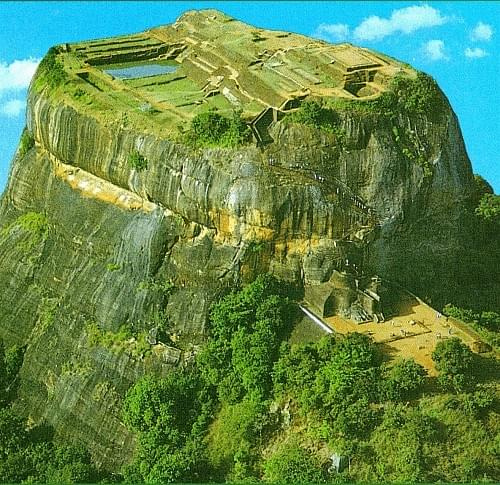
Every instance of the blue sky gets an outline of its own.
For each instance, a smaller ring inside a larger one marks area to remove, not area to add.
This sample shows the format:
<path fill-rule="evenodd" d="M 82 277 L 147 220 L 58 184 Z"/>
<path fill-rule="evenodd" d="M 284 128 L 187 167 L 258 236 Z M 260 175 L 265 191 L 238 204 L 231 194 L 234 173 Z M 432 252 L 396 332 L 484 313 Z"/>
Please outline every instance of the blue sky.
<path fill-rule="evenodd" d="M 11 160 L 24 124 L 26 89 L 37 64 L 51 45 L 141 31 L 154 26 L 173 22 L 181 13 L 189 9 L 216 8 L 243 21 L 269 29 L 287 30 L 318 37 L 334 42 L 345 41 L 377 50 L 409 63 L 433 76 L 446 94 L 459 118 L 474 172 L 483 175 L 493 186 L 496 193 L 500 193 L 500 118 L 498 114 L 500 103 L 500 2 L 355 2 L 283 2 L 260 1 L 192 2 L 110 2 L 31 2 L 0 1 L 0 140 L 0 190 L 4 189 Z"/>

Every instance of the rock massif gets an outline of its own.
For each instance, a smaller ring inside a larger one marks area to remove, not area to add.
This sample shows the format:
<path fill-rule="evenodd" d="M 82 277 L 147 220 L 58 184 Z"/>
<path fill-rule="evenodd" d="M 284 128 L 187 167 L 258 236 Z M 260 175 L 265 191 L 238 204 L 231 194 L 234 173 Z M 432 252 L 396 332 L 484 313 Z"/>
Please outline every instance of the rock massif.
<path fill-rule="evenodd" d="M 0 270 L 0 336 L 10 343 L 26 345 L 19 397 L 16 404 L 34 423 L 46 420 L 61 434 L 86 443 L 103 466 L 115 469 L 129 459 L 135 443 L 121 422 L 120 403 L 127 388 L 144 373 L 163 373 L 188 361 L 203 339 L 209 306 L 224 290 L 266 271 L 307 286 L 328 282 L 341 272 L 371 275 L 375 273 L 418 290 L 446 282 L 447 270 L 465 244 L 459 228 L 473 190 L 473 178 L 456 117 L 445 99 L 439 120 L 430 114 L 398 115 L 396 121 L 376 112 L 368 113 L 362 108 L 391 89 L 391 82 L 398 74 L 414 80 L 416 73 L 409 67 L 375 53 L 347 45 L 334 46 L 297 35 L 256 29 L 213 11 L 187 13 L 174 24 L 134 36 L 61 46 L 49 54 L 62 79 L 56 83 L 41 66 L 29 92 L 26 137 L 35 143 L 22 143 L 13 162 L 9 183 L 1 201 Z M 222 113 L 238 108 L 254 132 L 254 142 L 237 148 L 192 148 L 181 141 L 192 115 L 218 104 Z M 287 121 L 286 114 L 308 99 L 337 100 L 336 133 Z M 160 60 L 177 63 L 177 72 L 127 81 L 106 74 L 103 64 Z M 172 83 L 190 81 L 200 96 L 186 106 L 172 98 Z M 231 46 L 218 44 L 235 29 L 241 33 L 239 42 Z M 129 164 L 131 153 L 138 153 L 148 165 L 141 170 Z M 314 57 L 313 65 L 299 65 L 307 52 Z"/>

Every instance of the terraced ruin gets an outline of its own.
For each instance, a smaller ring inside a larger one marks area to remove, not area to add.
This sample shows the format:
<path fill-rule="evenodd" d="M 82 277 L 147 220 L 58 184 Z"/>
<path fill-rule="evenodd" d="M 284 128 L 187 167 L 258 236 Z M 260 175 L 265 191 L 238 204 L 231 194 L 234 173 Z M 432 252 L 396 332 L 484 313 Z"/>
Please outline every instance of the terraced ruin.
<path fill-rule="evenodd" d="M 75 85 L 113 104 L 115 110 L 134 110 L 153 111 L 158 121 L 171 127 L 182 125 L 201 112 L 212 109 L 228 114 L 237 109 L 250 125 L 257 141 L 262 144 L 269 141 L 268 125 L 299 105 L 300 101 L 307 97 L 334 97 L 352 100 L 365 100 L 375 97 L 385 90 L 390 79 L 398 72 L 414 72 L 382 55 L 348 44 L 333 45 L 292 33 L 257 29 L 216 11 L 187 12 L 172 25 L 152 29 L 140 34 L 66 45 L 62 56 L 64 63 L 80 81 Z M 113 74 L 113 69 L 125 68 L 142 67 L 145 74 L 126 78 Z M 147 67 L 163 65 L 176 67 L 165 73 L 147 73 Z"/>

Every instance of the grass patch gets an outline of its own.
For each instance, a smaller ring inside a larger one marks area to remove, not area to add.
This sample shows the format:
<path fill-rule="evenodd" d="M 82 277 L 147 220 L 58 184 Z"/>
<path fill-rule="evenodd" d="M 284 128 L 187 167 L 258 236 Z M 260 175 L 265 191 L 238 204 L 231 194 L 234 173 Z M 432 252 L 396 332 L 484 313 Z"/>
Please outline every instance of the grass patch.
<path fill-rule="evenodd" d="M 106 265 L 106 270 L 109 271 L 116 271 L 121 269 L 121 265 L 116 263 L 111 262 Z"/>
<path fill-rule="evenodd" d="M 49 223 L 48 219 L 44 214 L 30 211 L 20 216 L 5 228 L 4 228 L 0 234 L 5 237 L 6 236 L 13 235 L 17 232 L 24 233 L 25 237 L 16 245 L 23 253 L 28 254 L 32 252 L 35 248 L 47 239 L 49 232 Z"/>
<path fill-rule="evenodd" d="M 129 165 L 134 169 L 139 172 L 140 172 L 148 168 L 148 160 L 143 156 L 136 150 L 134 150 L 129 154 L 128 161 Z"/>
<path fill-rule="evenodd" d="M 54 323 L 57 309 L 60 303 L 60 299 L 58 298 L 43 297 L 40 303 L 38 310 L 38 320 L 32 334 L 32 338 L 41 337 Z"/>
<path fill-rule="evenodd" d="M 108 330 L 102 330 L 97 323 L 91 322 L 86 325 L 87 343 L 90 348 L 99 346 L 106 348 L 116 354 L 123 352 L 127 352 L 136 358 L 143 358 L 151 353 L 151 347 L 147 340 L 147 332 L 141 332 L 135 336 L 127 325 L 122 325 L 116 333 Z"/>

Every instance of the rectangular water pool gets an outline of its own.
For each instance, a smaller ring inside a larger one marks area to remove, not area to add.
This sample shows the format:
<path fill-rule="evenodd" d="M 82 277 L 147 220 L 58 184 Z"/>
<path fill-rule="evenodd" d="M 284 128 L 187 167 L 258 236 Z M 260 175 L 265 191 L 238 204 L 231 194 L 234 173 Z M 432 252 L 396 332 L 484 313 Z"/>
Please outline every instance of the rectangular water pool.
<path fill-rule="evenodd" d="M 114 68 L 107 68 L 103 71 L 116 78 L 123 79 L 133 79 L 153 76 L 175 72 L 179 66 L 156 63 L 150 63 L 148 64 L 142 64 L 127 66 L 122 66 Z"/>

